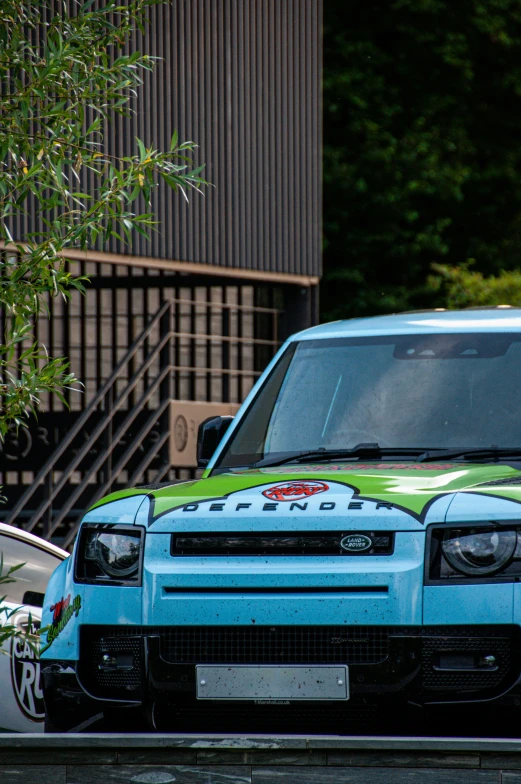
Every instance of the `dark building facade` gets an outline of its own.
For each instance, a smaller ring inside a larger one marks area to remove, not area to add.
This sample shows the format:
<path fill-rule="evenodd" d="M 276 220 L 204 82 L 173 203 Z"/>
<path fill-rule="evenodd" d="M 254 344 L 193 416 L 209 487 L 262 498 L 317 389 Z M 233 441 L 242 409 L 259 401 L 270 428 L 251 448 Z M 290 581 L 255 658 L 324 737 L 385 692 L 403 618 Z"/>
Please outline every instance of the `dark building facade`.
<path fill-rule="evenodd" d="M 175 128 L 181 139 L 197 142 L 196 163 L 206 162 L 205 176 L 212 184 L 203 195 L 191 194 L 189 203 L 162 184 L 153 198 L 160 229 L 148 240 L 136 234 L 130 246 L 113 245 L 70 255 L 72 265 L 91 279 L 86 296 L 74 294 L 70 302 L 51 301 L 49 318 L 38 321 L 37 333 L 53 355 L 66 354 L 85 389 L 68 394 L 69 409 L 54 398 L 43 398 L 40 416 L 28 430 L 8 437 L 0 455 L 0 482 L 8 499 L 1 518 L 69 545 L 80 513 L 97 497 L 128 484 L 150 483 L 194 475 L 194 439 L 198 422 L 217 411 L 234 412 L 286 335 L 316 322 L 317 288 L 321 273 L 321 0 L 173 0 L 152 8 L 146 35 L 138 33 L 132 46 L 160 58 L 154 73 L 147 74 L 132 116 L 119 119 L 105 130 L 106 150 L 130 155 L 138 136 L 148 146 L 166 149 Z M 12 229 L 21 237 L 31 228 L 22 221 Z"/>

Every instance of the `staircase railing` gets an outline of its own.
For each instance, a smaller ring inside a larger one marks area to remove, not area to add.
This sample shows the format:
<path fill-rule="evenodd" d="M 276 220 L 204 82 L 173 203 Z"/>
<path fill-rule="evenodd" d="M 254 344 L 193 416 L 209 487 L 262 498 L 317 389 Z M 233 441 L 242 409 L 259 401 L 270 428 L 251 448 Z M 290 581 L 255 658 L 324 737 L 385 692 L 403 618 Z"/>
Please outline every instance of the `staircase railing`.
<path fill-rule="evenodd" d="M 266 318 L 276 321 L 279 310 L 244 304 L 172 298 L 163 303 L 77 419 L 14 504 L 8 517 L 8 523 L 17 524 L 23 515 L 25 530 L 36 531 L 45 538 L 58 537 L 65 547 L 75 538 L 80 509 L 86 508 L 116 487 L 133 486 L 148 472 L 148 481 L 160 482 L 170 470 L 170 402 L 173 398 L 195 400 L 199 394 L 195 377 L 203 378 L 208 401 L 213 397 L 212 377 L 219 376 L 222 383 L 220 399 L 228 402 L 232 396 L 241 400 L 250 389 L 244 389 L 242 379 L 249 385 L 260 375 L 260 368 L 279 345 L 275 330 L 272 337 L 259 337 L 257 319 Z M 159 432 L 152 444 L 149 435 L 159 420 Z M 214 330 L 214 312 L 220 312 L 220 329 Z M 242 316 L 249 318 L 247 334 L 243 333 Z M 215 343 L 220 346 L 220 353 L 213 357 L 211 346 Z M 231 378 L 237 379 L 232 391 Z"/>
<path fill-rule="evenodd" d="M 100 451 L 81 473 L 81 482 L 62 500 L 56 515 L 51 515 L 44 529 L 44 538 L 50 538 L 59 526 L 63 524 L 90 480 L 105 464 L 106 476 L 101 484 L 95 483 L 89 502 L 93 503 L 107 493 L 159 418 L 162 432 L 159 440 L 146 454 L 129 478 L 132 485 L 146 469 L 159 452 L 165 454 L 169 435 L 168 408 L 171 397 L 170 341 L 173 335 L 171 318 L 174 301 L 167 301 L 158 310 L 118 364 L 71 429 L 50 456 L 11 511 L 7 522 L 14 523 L 22 510 L 27 508 L 38 489 L 47 485 L 49 490 L 24 529 L 31 531 L 35 529 L 61 493 L 70 482 L 72 475 L 82 464 L 96 446 Z M 126 412 L 123 422 L 113 431 L 114 416 L 124 405 L 156 360 L 159 365 L 159 371 L 136 402 Z M 159 340 L 149 351 L 143 362 L 133 373 L 123 391 L 117 394 L 117 381 L 132 370 L 138 353 L 156 328 L 159 328 Z M 112 458 L 114 451 L 140 413 L 147 410 L 151 412 L 113 467 Z M 87 428 L 91 435 L 67 462 L 67 466 L 56 483 L 54 477 L 59 462 L 82 433 Z M 164 460 L 154 480 L 159 481 L 170 468 L 168 461 Z M 147 404 L 156 392 L 160 398 L 158 407 L 147 409 Z M 65 547 L 75 536 L 75 530 L 70 530 L 63 542 Z M 103 418 L 98 422 L 100 406 L 103 406 Z M 106 436 L 100 449 L 101 436 Z"/>

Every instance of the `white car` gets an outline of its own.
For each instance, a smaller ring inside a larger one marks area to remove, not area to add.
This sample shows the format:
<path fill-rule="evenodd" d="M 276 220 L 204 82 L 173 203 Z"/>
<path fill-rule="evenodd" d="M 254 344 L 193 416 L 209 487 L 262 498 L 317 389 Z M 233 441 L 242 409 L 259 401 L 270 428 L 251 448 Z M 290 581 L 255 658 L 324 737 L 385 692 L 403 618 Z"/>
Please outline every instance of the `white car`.
<path fill-rule="evenodd" d="M 5 613 L 0 614 L 0 624 L 14 624 L 25 630 L 30 617 L 34 630 L 39 627 L 44 596 L 48 580 L 54 570 L 69 554 L 65 551 L 38 537 L 9 525 L 0 523 L 0 553 L 3 557 L 3 571 L 4 575 L 12 566 L 25 563 L 14 575 L 16 582 L 0 584 L 0 597 L 7 596 L 3 606 L 16 611 L 8 620 Z M 0 652 L 0 731 L 17 731 L 27 733 L 44 731 L 44 717 L 45 713 L 40 678 L 40 663 L 37 655 L 28 644 L 19 638 L 8 641 Z"/>

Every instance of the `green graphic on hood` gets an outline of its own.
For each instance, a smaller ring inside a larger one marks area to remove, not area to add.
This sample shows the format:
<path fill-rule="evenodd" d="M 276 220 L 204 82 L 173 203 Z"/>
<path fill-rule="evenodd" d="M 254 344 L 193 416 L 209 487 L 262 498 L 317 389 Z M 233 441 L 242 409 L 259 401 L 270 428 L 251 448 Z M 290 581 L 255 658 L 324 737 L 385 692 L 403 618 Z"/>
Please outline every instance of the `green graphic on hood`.
<path fill-rule="evenodd" d="M 147 494 L 154 499 L 154 519 L 181 506 L 220 499 L 238 491 L 250 489 L 271 483 L 315 479 L 346 484 L 364 499 L 390 503 L 420 517 L 428 505 L 436 498 L 446 494 L 465 491 L 488 494 L 521 502 L 521 473 L 507 465 L 449 464 L 380 463 L 372 464 L 340 463 L 333 465 L 282 466 L 277 468 L 248 470 L 211 476 L 203 479 L 185 482 L 155 490 L 146 489 L 116 492 L 100 501 L 91 508 L 132 495 Z M 519 477 L 520 484 L 517 488 L 511 485 L 487 485 L 488 482 Z"/>

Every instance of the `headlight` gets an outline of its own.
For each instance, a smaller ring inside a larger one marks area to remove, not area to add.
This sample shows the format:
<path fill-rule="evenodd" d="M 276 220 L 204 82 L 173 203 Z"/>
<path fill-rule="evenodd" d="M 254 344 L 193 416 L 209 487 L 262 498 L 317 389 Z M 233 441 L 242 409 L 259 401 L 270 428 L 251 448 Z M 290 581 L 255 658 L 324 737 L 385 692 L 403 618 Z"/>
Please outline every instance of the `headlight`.
<path fill-rule="evenodd" d="M 128 576 L 136 572 L 139 564 L 140 548 L 140 538 L 126 534 L 90 532 L 86 547 L 86 559 L 97 561 L 101 567 L 108 575 L 116 577 L 123 576 Z"/>
<path fill-rule="evenodd" d="M 485 531 L 463 529 L 447 531 L 442 541 L 442 547 L 443 553 L 448 562 L 458 571 L 468 576 L 479 575 L 491 575 L 500 571 L 509 563 L 513 556 L 517 545 L 517 533 L 513 530 L 503 530 L 497 529 Z"/>
<path fill-rule="evenodd" d="M 482 580 L 495 581 L 518 581 L 521 577 L 521 522 L 517 521 L 503 524 L 493 523 L 464 523 L 452 526 L 429 526 L 427 533 L 426 566 L 426 578 L 427 584 L 443 582 L 457 583 Z"/>
<path fill-rule="evenodd" d="M 85 524 L 81 528 L 77 551 L 75 578 L 77 582 L 105 582 L 111 584 L 139 585 L 144 537 L 144 528 L 127 525 Z"/>

